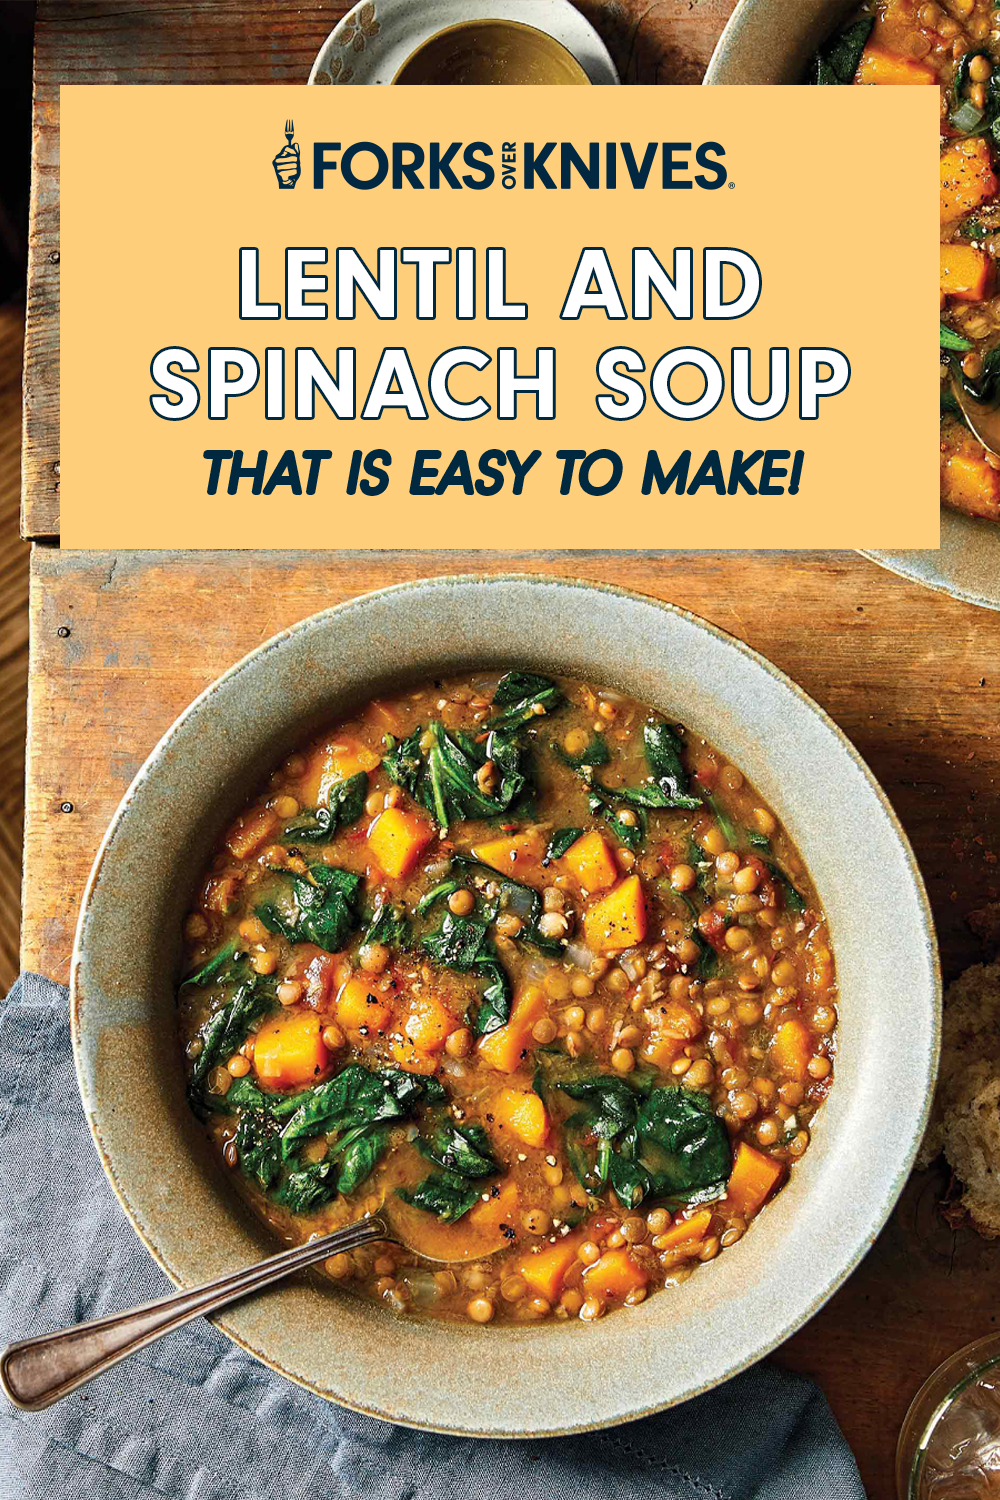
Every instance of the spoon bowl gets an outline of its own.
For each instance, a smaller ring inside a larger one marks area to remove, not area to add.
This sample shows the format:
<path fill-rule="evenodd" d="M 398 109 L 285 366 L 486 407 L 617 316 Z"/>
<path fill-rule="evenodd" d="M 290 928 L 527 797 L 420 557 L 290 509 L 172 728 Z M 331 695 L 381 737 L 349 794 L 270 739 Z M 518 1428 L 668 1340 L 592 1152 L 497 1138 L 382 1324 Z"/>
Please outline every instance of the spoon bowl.
<path fill-rule="evenodd" d="M 426 1260 L 442 1264 L 455 1264 L 484 1259 L 509 1246 L 509 1236 L 494 1225 L 479 1227 L 472 1220 L 476 1210 L 460 1223 L 445 1223 L 422 1210 L 414 1208 L 397 1197 L 385 1200 L 378 1214 L 388 1222 L 392 1232 L 386 1237 Z"/>
<path fill-rule="evenodd" d="M 951 392 L 961 411 L 963 417 L 970 430 L 983 447 L 996 456 L 1000 457 L 1000 408 L 985 405 L 972 398 L 965 389 L 959 373 L 953 368 L 950 377 Z"/>

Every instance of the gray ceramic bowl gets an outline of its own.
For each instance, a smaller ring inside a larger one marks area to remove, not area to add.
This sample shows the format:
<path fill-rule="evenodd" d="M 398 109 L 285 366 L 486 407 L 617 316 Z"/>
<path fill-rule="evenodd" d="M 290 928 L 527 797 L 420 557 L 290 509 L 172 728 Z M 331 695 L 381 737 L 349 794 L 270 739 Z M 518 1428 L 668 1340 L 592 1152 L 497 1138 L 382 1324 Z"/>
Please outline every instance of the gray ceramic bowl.
<path fill-rule="evenodd" d="M 842 990 L 837 1084 L 817 1120 L 813 1145 L 789 1184 L 738 1245 L 686 1284 L 593 1324 L 487 1328 L 403 1320 L 327 1285 L 292 1283 L 227 1312 L 220 1324 L 235 1341 L 278 1370 L 327 1397 L 399 1423 L 466 1434 L 505 1436 L 558 1434 L 624 1421 L 683 1400 L 760 1359 L 813 1314 L 868 1250 L 903 1187 L 923 1128 L 936 1072 L 940 981 L 931 919 L 920 874 L 893 812 L 867 769 L 835 725 L 791 682 L 747 647 L 677 608 L 616 590 L 558 579 L 449 577 L 391 588 L 316 615 L 260 647 L 200 696 L 160 742 L 133 783 L 104 840 L 85 895 L 73 962 L 73 1030 L 82 1099 L 102 1161 L 137 1233 L 175 1283 L 192 1284 L 276 1248 L 263 1229 L 247 1216 L 206 1151 L 184 1103 L 172 987 L 179 957 L 178 931 L 198 869 L 211 844 L 262 773 L 313 729 L 374 692 L 457 669 L 512 664 L 600 681 L 647 701 L 705 734 L 747 772 L 781 816 L 805 856 L 828 911 Z"/>
<path fill-rule="evenodd" d="M 857 8 L 855 0 L 749 0 L 740 0 L 715 50 L 704 80 L 707 85 L 799 83 L 816 45 Z M 940 549 L 867 550 L 862 554 L 898 575 L 973 604 L 1000 610 L 1000 525 L 942 508 Z"/>

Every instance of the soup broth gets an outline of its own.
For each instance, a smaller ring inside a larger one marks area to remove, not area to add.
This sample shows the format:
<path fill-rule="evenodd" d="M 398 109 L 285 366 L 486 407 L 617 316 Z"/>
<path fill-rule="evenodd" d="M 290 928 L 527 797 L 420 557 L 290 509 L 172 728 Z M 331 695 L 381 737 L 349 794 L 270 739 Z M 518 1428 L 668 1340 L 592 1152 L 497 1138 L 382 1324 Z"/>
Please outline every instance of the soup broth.
<path fill-rule="evenodd" d="M 301 1242 L 386 1207 L 411 1249 L 385 1244 L 327 1260 L 326 1273 L 397 1311 L 480 1322 L 578 1317 L 587 1321 L 682 1281 L 738 1241 L 808 1148 L 813 1117 L 832 1085 L 837 1014 L 834 961 L 820 901 L 795 846 L 741 771 L 703 739 L 644 705 L 593 685 L 514 671 L 470 674 L 373 701 L 284 760 L 224 835 L 203 874 L 184 928 L 186 976 L 179 990 L 179 1020 L 191 1103 L 244 1195 L 284 1241 Z"/>

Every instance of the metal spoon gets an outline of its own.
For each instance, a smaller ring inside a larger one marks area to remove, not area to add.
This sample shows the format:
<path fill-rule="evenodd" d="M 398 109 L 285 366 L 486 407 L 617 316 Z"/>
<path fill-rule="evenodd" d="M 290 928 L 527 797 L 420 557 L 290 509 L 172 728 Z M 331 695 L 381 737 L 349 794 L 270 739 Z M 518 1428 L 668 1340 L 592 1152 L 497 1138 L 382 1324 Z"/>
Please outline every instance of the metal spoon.
<path fill-rule="evenodd" d="M 960 374 L 953 368 L 950 377 L 951 392 L 962 413 L 964 419 L 970 430 L 983 447 L 995 455 L 1000 457 L 1000 409 L 985 405 L 972 398 L 964 388 Z"/>
<path fill-rule="evenodd" d="M 433 1249 L 448 1248 L 449 1255 L 428 1254 L 426 1239 L 409 1231 L 408 1217 L 393 1209 L 390 1229 L 387 1203 L 378 1214 L 338 1231 L 274 1255 L 257 1264 L 132 1309 L 14 1343 L 0 1355 L 0 1384 L 10 1401 L 25 1411 L 40 1411 L 66 1396 L 129 1355 L 202 1314 L 207 1316 L 256 1291 L 327 1258 L 377 1241 L 398 1243 L 428 1259 L 444 1265 L 486 1256 L 507 1244 L 505 1239 L 457 1235 L 453 1246 L 435 1235 Z"/>

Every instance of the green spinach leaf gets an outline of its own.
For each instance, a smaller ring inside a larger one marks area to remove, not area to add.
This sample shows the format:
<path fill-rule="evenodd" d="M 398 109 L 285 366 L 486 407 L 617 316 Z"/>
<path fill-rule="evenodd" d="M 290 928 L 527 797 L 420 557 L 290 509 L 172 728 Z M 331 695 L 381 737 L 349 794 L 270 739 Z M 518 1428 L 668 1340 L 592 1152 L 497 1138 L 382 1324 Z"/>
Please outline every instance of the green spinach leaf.
<path fill-rule="evenodd" d="M 233 982 L 241 976 L 247 956 L 246 950 L 235 939 L 224 945 L 200 967 L 181 981 L 180 989 L 190 986 L 206 987 L 210 984 L 224 984 Z"/>
<path fill-rule="evenodd" d="M 971 50 L 963 55 L 958 65 L 952 87 L 949 123 L 953 130 L 965 136 L 976 135 L 990 135 L 995 142 L 1000 138 L 1000 87 L 993 71 L 985 86 L 985 108 L 973 104 L 970 95 L 972 85 L 971 64 L 977 58 L 985 58 L 995 68 L 994 59 L 986 48 L 980 47 Z"/>
<path fill-rule="evenodd" d="M 193 1100 L 199 1097 L 210 1070 L 215 1066 L 227 1060 L 245 1041 L 253 1022 L 262 1014 L 276 1005 L 274 984 L 255 976 L 241 984 L 229 1001 L 217 1010 L 205 1023 L 199 1033 L 202 1046 L 193 1066 L 188 1085 L 189 1098 Z"/>
<path fill-rule="evenodd" d="M 359 922 L 357 906 L 362 877 L 344 870 L 319 863 L 310 866 L 306 876 L 292 876 L 297 915 L 291 922 L 272 903 L 264 903 L 255 908 L 255 914 L 271 932 L 279 933 L 292 943 L 310 942 L 331 953 L 344 951 Z"/>
<path fill-rule="evenodd" d="M 272 1187 L 282 1172 L 282 1157 L 279 1138 L 280 1128 L 270 1111 L 265 1108 L 255 1107 L 241 1110 L 234 1140 L 241 1170 L 265 1191 Z"/>
<path fill-rule="evenodd" d="M 651 719 L 644 724 L 643 735 L 646 758 L 656 787 L 663 800 L 655 802 L 647 801 L 643 805 L 697 810 L 701 805 L 701 799 L 691 794 L 689 774 L 682 763 L 683 741 L 673 728 L 663 720 Z"/>
<path fill-rule="evenodd" d="M 506 814 L 531 785 L 527 750 L 513 739 L 490 734 L 483 744 L 460 732 L 449 733 L 439 721 L 431 721 L 426 732 L 429 739 L 426 750 L 420 745 L 426 733 L 419 725 L 402 743 L 387 735 L 387 754 L 381 763 L 389 776 L 432 814 L 444 834 L 452 822 L 467 819 L 490 820 Z M 500 785 L 491 793 L 484 792 L 475 778 L 490 758 L 500 773 Z"/>
<path fill-rule="evenodd" d="M 698 925 L 699 910 L 696 904 L 686 893 L 677 891 L 669 886 L 669 895 L 685 907 L 693 920 L 686 936 L 695 943 L 699 950 L 699 957 L 693 967 L 695 976 L 703 980 L 710 978 L 715 973 L 718 962 L 718 953 L 704 937 Z"/>
<path fill-rule="evenodd" d="M 859 19 L 824 42 L 813 58 L 808 82 L 818 85 L 848 85 L 852 83 L 874 23 L 874 17 L 868 16 Z"/>
<path fill-rule="evenodd" d="M 738 849 L 740 844 L 740 835 L 733 821 L 712 793 L 705 793 L 705 800 L 729 845 L 733 849 Z"/>
<path fill-rule="evenodd" d="M 688 775 L 681 758 L 683 743 L 674 729 L 663 720 L 651 719 L 644 726 L 643 735 L 645 754 L 651 775 L 649 780 L 635 787 L 608 787 L 596 778 L 593 762 L 581 758 L 577 769 L 588 789 L 588 804 L 592 813 L 605 819 L 619 841 L 635 852 L 644 845 L 647 834 L 647 812 L 652 809 L 670 809 L 693 810 L 702 807 L 702 798 L 691 794 Z M 573 765 L 571 758 L 554 747 L 566 764 Z"/>
<path fill-rule="evenodd" d="M 647 1197 L 663 1198 L 680 1203 L 717 1197 L 724 1191 L 732 1163 L 728 1134 L 706 1095 L 677 1086 L 655 1085 L 644 1074 L 626 1080 L 611 1074 L 555 1075 L 544 1086 L 558 1088 L 584 1107 L 565 1121 L 564 1130 L 571 1164 L 584 1187 L 595 1194 L 611 1187 L 625 1207 L 635 1207 Z"/>
<path fill-rule="evenodd" d="M 956 361 L 953 367 L 959 372 L 963 388 L 975 401 L 992 408 L 1000 405 L 1000 344 L 992 348 L 985 354 L 980 373 L 974 377 L 968 376 Z"/>
<path fill-rule="evenodd" d="M 973 348 L 973 343 L 957 333 L 942 322 L 940 322 L 940 347 L 947 350 L 959 352 L 967 352 Z"/>
<path fill-rule="evenodd" d="M 481 1192 L 481 1185 L 451 1171 L 433 1171 L 412 1189 L 397 1188 L 397 1193 L 407 1203 L 414 1207 L 436 1215 L 445 1223 L 453 1223 L 465 1215 L 478 1202 Z"/>
<path fill-rule="evenodd" d="M 417 1144 L 422 1153 L 443 1168 L 460 1176 L 474 1179 L 494 1175 L 502 1169 L 494 1155 L 486 1132 L 482 1126 L 477 1124 L 459 1126 L 446 1117 L 437 1120 L 429 1131 L 419 1138 Z"/>
<path fill-rule="evenodd" d="M 329 1158 L 317 1163 L 310 1163 L 291 1172 L 274 1194 L 275 1199 L 295 1213 L 302 1214 L 314 1211 L 332 1199 L 337 1191 L 337 1163 Z"/>
<path fill-rule="evenodd" d="M 528 672 L 510 671 L 501 678 L 494 693 L 493 704 L 494 712 L 485 726 L 492 731 L 509 732 L 531 722 L 534 718 L 551 713 L 562 707 L 566 701 L 562 692 L 550 678 Z"/>
<path fill-rule="evenodd" d="M 486 984 L 473 1023 L 477 1035 L 485 1035 L 505 1025 L 510 1015 L 512 987 L 489 933 L 489 928 L 497 913 L 497 907 L 493 905 L 480 912 L 461 917 L 447 910 L 439 930 L 424 936 L 421 945 L 435 964 L 482 979 Z"/>
<path fill-rule="evenodd" d="M 515 914 L 523 924 L 517 938 L 529 942 L 542 951 L 554 955 L 560 953 L 563 946 L 559 940 L 543 936 L 538 927 L 543 912 L 541 897 L 535 889 L 469 856 L 455 855 L 452 859 L 450 869 L 466 876 L 463 884 L 470 886 L 484 903 L 484 911 Z"/>
<path fill-rule="evenodd" d="M 327 806 L 301 812 L 284 827 L 284 838 L 291 843 L 327 843 L 339 830 L 351 826 L 363 815 L 368 788 L 368 776 L 363 771 L 347 779 L 336 783 L 329 789 Z"/>
<path fill-rule="evenodd" d="M 774 858 L 770 839 L 762 833 L 751 830 L 746 833 L 746 841 L 758 854 L 766 868 L 782 892 L 785 908 L 797 914 L 806 910 L 807 902 L 786 873 Z"/>
<path fill-rule="evenodd" d="M 662 1086 L 652 1090 L 638 1109 L 637 1127 L 655 1195 L 683 1199 L 693 1192 L 724 1191 L 732 1165 L 732 1152 L 727 1130 L 715 1113 L 710 1098 L 703 1093 L 680 1086 Z"/>
<path fill-rule="evenodd" d="M 371 1069 L 359 1064 L 349 1064 L 333 1078 L 296 1097 L 296 1108 L 282 1131 L 281 1148 L 286 1159 L 296 1152 L 301 1142 L 320 1133 L 352 1131 L 377 1124 L 410 1118 L 419 1104 L 429 1101 L 440 1087 L 437 1081 L 399 1069 Z"/>
<path fill-rule="evenodd" d="M 589 742 L 582 751 L 575 753 L 567 751 L 564 746 L 553 743 L 551 747 L 553 752 L 560 761 L 571 769 L 578 772 L 585 766 L 594 768 L 604 766 L 610 762 L 611 754 L 603 733 L 599 731 L 593 731 Z"/>
<path fill-rule="evenodd" d="M 367 1178 L 388 1146 L 390 1127 L 413 1117 L 420 1105 L 442 1106 L 447 1096 L 438 1080 L 393 1068 L 371 1069 L 351 1063 L 334 1078 L 294 1095 L 264 1094 L 246 1078 L 235 1080 L 221 1105 L 237 1109 L 239 1115 L 235 1143 L 242 1172 L 295 1212 L 310 1212 L 339 1193 L 350 1193 Z M 321 1163 L 303 1163 L 298 1152 L 308 1138 L 333 1132 L 338 1136 Z"/>
<path fill-rule="evenodd" d="M 588 768 L 584 768 L 584 777 L 588 787 L 588 805 L 591 812 L 605 820 L 618 840 L 636 853 L 644 844 L 647 832 L 647 820 L 645 811 L 641 804 L 627 807 L 621 806 L 623 789 L 608 789 L 594 779 Z"/>
<path fill-rule="evenodd" d="M 339 1169 L 336 1181 L 336 1192 L 343 1194 L 350 1193 L 368 1177 L 387 1148 L 389 1140 L 389 1126 L 379 1125 L 355 1132 L 348 1138 L 338 1141 L 329 1154 L 333 1158 L 339 1160 Z"/>
<path fill-rule="evenodd" d="M 379 901 L 376 905 L 368 924 L 361 938 L 361 946 L 379 944 L 389 949 L 398 951 L 408 948 L 410 941 L 410 926 L 405 910 L 401 907 L 386 901 Z"/>
<path fill-rule="evenodd" d="M 415 909 L 417 916 L 423 916 L 439 901 L 446 898 L 462 887 L 462 880 L 449 877 L 427 891 L 419 901 Z"/>

